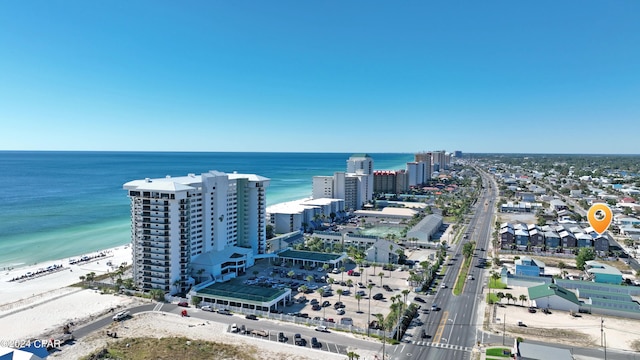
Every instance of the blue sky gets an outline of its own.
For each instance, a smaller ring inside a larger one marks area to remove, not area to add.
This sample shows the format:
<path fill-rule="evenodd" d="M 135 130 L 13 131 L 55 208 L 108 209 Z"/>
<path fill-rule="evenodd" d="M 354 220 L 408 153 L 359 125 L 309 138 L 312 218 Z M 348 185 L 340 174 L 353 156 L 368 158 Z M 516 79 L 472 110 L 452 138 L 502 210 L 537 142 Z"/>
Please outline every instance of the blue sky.
<path fill-rule="evenodd" d="M 410 152 L 435 149 L 460 150 L 468 152 L 599 153 L 639 153 L 640 115 L 640 1 L 402 1 L 60 1 L 0 1 L 0 150 L 284 151 L 289 152 Z"/>

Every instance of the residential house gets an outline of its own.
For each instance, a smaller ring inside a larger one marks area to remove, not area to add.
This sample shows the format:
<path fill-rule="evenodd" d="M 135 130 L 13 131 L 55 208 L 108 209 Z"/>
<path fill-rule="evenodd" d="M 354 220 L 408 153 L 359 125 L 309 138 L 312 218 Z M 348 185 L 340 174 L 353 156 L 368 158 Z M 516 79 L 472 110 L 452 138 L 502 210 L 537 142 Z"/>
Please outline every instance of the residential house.
<path fill-rule="evenodd" d="M 592 247 L 593 245 L 593 240 L 592 236 L 584 233 L 578 233 L 576 236 L 577 246 L 578 248 L 585 247 Z"/>
<path fill-rule="evenodd" d="M 515 233 L 512 227 L 505 227 L 500 230 L 501 248 L 506 249 L 511 249 L 515 242 Z"/>
<path fill-rule="evenodd" d="M 559 234 L 561 241 L 562 247 L 565 249 L 569 249 L 578 247 L 577 246 L 577 240 L 573 234 L 565 230 L 559 233 Z"/>
<path fill-rule="evenodd" d="M 593 241 L 595 251 L 599 253 L 600 254 L 604 254 L 608 253 L 609 249 L 609 241 L 607 237 L 605 236 L 597 236 Z"/>
<path fill-rule="evenodd" d="M 560 247 L 561 241 L 560 237 L 559 236 L 556 232 L 552 231 L 546 231 L 545 233 L 544 231 L 545 244 L 547 249 L 555 249 L 559 247 Z"/>
<path fill-rule="evenodd" d="M 525 249 L 528 247 L 529 243 L 529 234 L 527 230 L 523 229 L 518 229 L 516 230 L 515 231 L 515 240 L 516 246 L 520 249 Z"/>

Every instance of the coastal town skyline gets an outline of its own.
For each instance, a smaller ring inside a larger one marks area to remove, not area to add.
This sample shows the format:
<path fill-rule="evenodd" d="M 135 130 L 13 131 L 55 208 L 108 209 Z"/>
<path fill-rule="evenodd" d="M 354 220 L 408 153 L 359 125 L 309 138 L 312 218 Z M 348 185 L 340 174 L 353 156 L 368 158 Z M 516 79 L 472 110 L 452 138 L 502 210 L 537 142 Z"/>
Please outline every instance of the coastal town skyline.
<path fill-rule="evenodd" d="M 579 2 L 515 4 L 494 1 L 461 7 L 413 2 L 405 4 L 301 4 L 295 2 L 199 3 L 193 8 L 168 3 L 144 2 L 122 6 L 105 3 L 7 3 L 0 5 L 0 20 L 5 30 L 0 34 L 2 81 L 0 85 L 0 116 L 8 125 L 0 136 L 3 150 L 237 151 L 316 152 L 411 152 L 433 149 L 460 149 L 467 153 L 581 153 L 623 154 L 638 153 L 634 146 L 640 112 L 635 96 L 639 90 L 638 49 L 640 26 L 634 17 L 640 5 L 631 1 L 583 5 Z M 398 141 L 378 141 L 394 135 Z M 144 141 L 151 134 L 154 141 Z"/>

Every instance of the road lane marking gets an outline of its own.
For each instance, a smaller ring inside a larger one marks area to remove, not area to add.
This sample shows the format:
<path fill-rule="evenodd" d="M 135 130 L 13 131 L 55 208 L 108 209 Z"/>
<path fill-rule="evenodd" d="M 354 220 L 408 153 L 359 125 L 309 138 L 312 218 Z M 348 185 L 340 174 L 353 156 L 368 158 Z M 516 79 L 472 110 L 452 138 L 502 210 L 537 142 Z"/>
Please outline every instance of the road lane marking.
<path fill-rule="evenodd" d="M 449 313 L 448 311 L 444 311 L 443 315 L 436 331 L 433 338 L 434 338 L 434 343 L 439 343 L 442 337 L 444 330 L 444 328 L 447 322 Z"/>

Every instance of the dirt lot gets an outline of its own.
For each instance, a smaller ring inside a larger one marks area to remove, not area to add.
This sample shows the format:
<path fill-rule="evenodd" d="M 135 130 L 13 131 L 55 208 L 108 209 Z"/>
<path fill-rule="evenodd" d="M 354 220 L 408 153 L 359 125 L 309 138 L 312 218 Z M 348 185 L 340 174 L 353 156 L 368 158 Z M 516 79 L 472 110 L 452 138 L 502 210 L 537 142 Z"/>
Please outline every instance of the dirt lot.
<path fill-rule="evenodd" d="M 601 319 L 604 320 L 604 331 L 608 348 L 627 350 L 634 350 L 632 344 L 640 335 L 640 320 L 627 319 L 607 316 L 603 317 L 587 314 L 578 314 L 579 316 L 572 316 L 567 312 L 552 310 L 552 314 L 546 314 L 539 310 L 534 313 L 528 313 L 528 300 L 523 304 L 518 300 L 514 306 L 513 300 L 509 306 L 504 298 L 502 305 L 486 306 L 489 313 L 489 329 L 495 333 L 501 333 L 505 324 L 507 333 L 527 339 L 532 339 L 554 343 L 575 344 L 581 346 L 600 346 L 601 328 Z M 500 291 L 511 293 L 516 298 L 521 294 L 528 294 L 525 287 L 511 287 Z M 519 320 L 527 326 L 518 326 Z"/>

